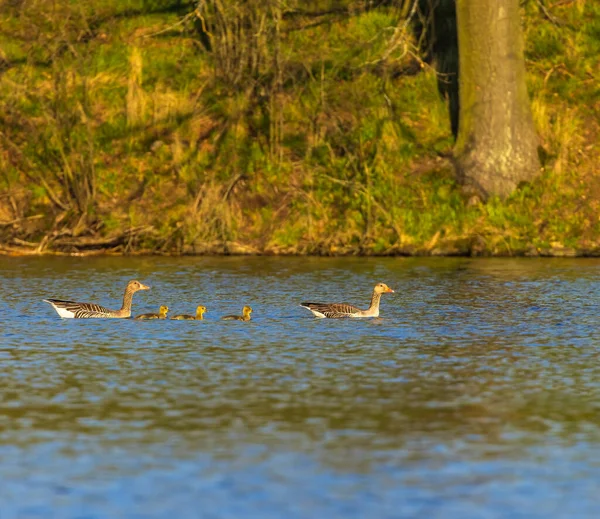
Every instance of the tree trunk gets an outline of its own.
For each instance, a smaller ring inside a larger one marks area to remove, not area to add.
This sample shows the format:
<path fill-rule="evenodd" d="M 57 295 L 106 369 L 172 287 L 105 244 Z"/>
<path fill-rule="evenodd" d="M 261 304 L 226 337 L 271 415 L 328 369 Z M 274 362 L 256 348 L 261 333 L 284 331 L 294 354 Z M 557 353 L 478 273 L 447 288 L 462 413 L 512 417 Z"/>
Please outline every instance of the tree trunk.
<path fill-rule="evenodd" d="M 519 0 L 456 0 L 459 53 L 459 85 L 460 107 L 459 131 L 455 149 L 459 180 L 464 184 L 473 186 L 484 197 L 496 195 L 503 197 L 509 195 L 521 181 L 530 181 L 540 168 L 537 150 L 538 143 L 533 124 L 525 80 L 525 69 L 522 32 L 520 24 Z"/>
<path fill-rule="evenodd" d="M 438 90 L 441 96 L 447 100 L 452 134 L 457 139 L 459 123 L 459 90 L 458 49 L 456 19 L 456 0 L 418 0 L 418 9 L 420 14 L 413 25 L 413 29 L 417 40 L 420 44 L 423 59 L 426 63 L 433 64 L 438 74 L 437 79 Z"/>

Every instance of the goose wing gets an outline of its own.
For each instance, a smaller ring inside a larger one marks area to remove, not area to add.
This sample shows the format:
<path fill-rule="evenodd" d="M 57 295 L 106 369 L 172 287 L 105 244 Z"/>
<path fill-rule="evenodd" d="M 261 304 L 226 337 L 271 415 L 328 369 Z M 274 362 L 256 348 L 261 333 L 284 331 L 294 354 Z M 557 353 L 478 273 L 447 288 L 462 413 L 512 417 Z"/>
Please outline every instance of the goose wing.
<path fill-rule="evenodd" d="M 92 303 L 85 303 L 56 299 L 46 299 L 43 301 L 50 304 L 62 318 L 99 318 L 111 316 L 114 312 L 100 305 Z"/>
<path fill-rule="evenodd" d="M 347 303 L 314 303 L 306 302 L 299 305 L 308 309 L 317 317 L 334 318 L 350 317 L 360 312 L 360 309 Z"/>
<path fill-rule="evenodd" d="M 227 315 L 222 317 L 221 316 L 221 320 L 243 320 L 243 318 L 242 316 L 232 315 Z"/>
<path fill-rule="evenodd" d="M 161 317 L 161 315 L 157 313 L 144 313 L 146 314 L 141 314 L 135 317 L 134 320 L 147 320 L 164 319 L 166 318 Z"/>

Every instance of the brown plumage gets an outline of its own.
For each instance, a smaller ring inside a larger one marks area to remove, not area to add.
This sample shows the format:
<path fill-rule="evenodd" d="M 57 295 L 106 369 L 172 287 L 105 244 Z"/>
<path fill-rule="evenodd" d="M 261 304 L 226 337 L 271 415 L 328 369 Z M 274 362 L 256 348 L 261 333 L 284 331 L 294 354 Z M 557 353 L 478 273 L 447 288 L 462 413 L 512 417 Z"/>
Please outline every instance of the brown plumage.
<path fill-rule="evenodd" d="M 117 310 L 111 310 L 103 306 L 92 303 L 85 303 L 66 300 L 54 299 L 46 299 L 43 301 L 50 304 L 61 317 L 66 318 L 129 318 L 131 314 L 132 299 L 135 292 L 142 290 L 147 290 L 151 288 L 135 280 L 131 280 L 128 284 L 125 290 L 121 309 Z"/>
<path fill-rule="evenodd" d="M 314 303 L 306 302 L 299 305 L 310 310 L 316 317 L 323 318 L 344 318 L 379 317 L 379 307 L 382 293 L 393 293 L 393 290 L 383 283 L 378 283 L 374 288 L 370 306 L 366 311 L 347 303 Z"/>

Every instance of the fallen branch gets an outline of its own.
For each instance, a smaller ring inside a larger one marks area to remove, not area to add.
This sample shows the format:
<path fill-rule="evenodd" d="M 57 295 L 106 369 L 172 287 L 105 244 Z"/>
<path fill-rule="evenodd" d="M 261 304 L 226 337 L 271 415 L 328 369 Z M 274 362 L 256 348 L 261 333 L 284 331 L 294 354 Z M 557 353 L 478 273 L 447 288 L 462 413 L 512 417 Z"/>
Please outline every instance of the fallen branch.
<path fill-rule="evenodd" d="M 123 245 L 131 240 L 134 236 L 138 236 L 142 234 L 146 234 L 154 231 L 154 226 L 141 226 L 139 227 L 129 229 L 118 235 L 104 238 L 83 237 L 72 239 L 58 239 L 54 240 L 53 245 L 56 247 L 71 247 L 81 249 L 112 248 Z"/>
<path fill-rule="evenodd" d="M 7 221 L 0 221 L 0 226 L 10 226 L 24 221 L 38 219 L 42 218 L 46 215 L 39 214 L 38 215 L 34 215 L 26 217 L 18 218 L 13 220 Z"/>
<path fill-rule="evenodd" d="M 550 12 L 543 2 L 543 0 L 536 0 L 536 4 L 537 3 L 545 18 L 555 25 L 558 26 L 564 25 L 564 23 L 553 15 Z"/>

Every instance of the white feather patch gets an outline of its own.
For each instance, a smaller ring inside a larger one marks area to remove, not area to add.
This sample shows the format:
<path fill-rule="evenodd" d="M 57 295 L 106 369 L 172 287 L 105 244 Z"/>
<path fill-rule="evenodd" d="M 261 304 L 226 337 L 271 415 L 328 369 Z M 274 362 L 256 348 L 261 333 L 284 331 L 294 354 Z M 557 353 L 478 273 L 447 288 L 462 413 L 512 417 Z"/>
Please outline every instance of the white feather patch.
<path fill-rule="evenodd" d="M 46 302 L 50 304 L 55 310 L 61 318 L 74 318 L 74 313 L 64 308 L 62 308 L 51 302 L 46 300 L 43 301 Z"/>
<path fill-rule="evenodd" d="M 312 309 L 309 307 L 302 305 L 298 305 L 309 310 L 317 317 L 320 318 L 326 318 L 326 316 L 320 312 L 317 311 Z"/>
<path fill-rule="evenodd" d="M 66 309 L 61 308 L 54 305 L 52 305 L 57 312 L 60 317 L 65 318 L 74 318 L 74 313 Z"/>

